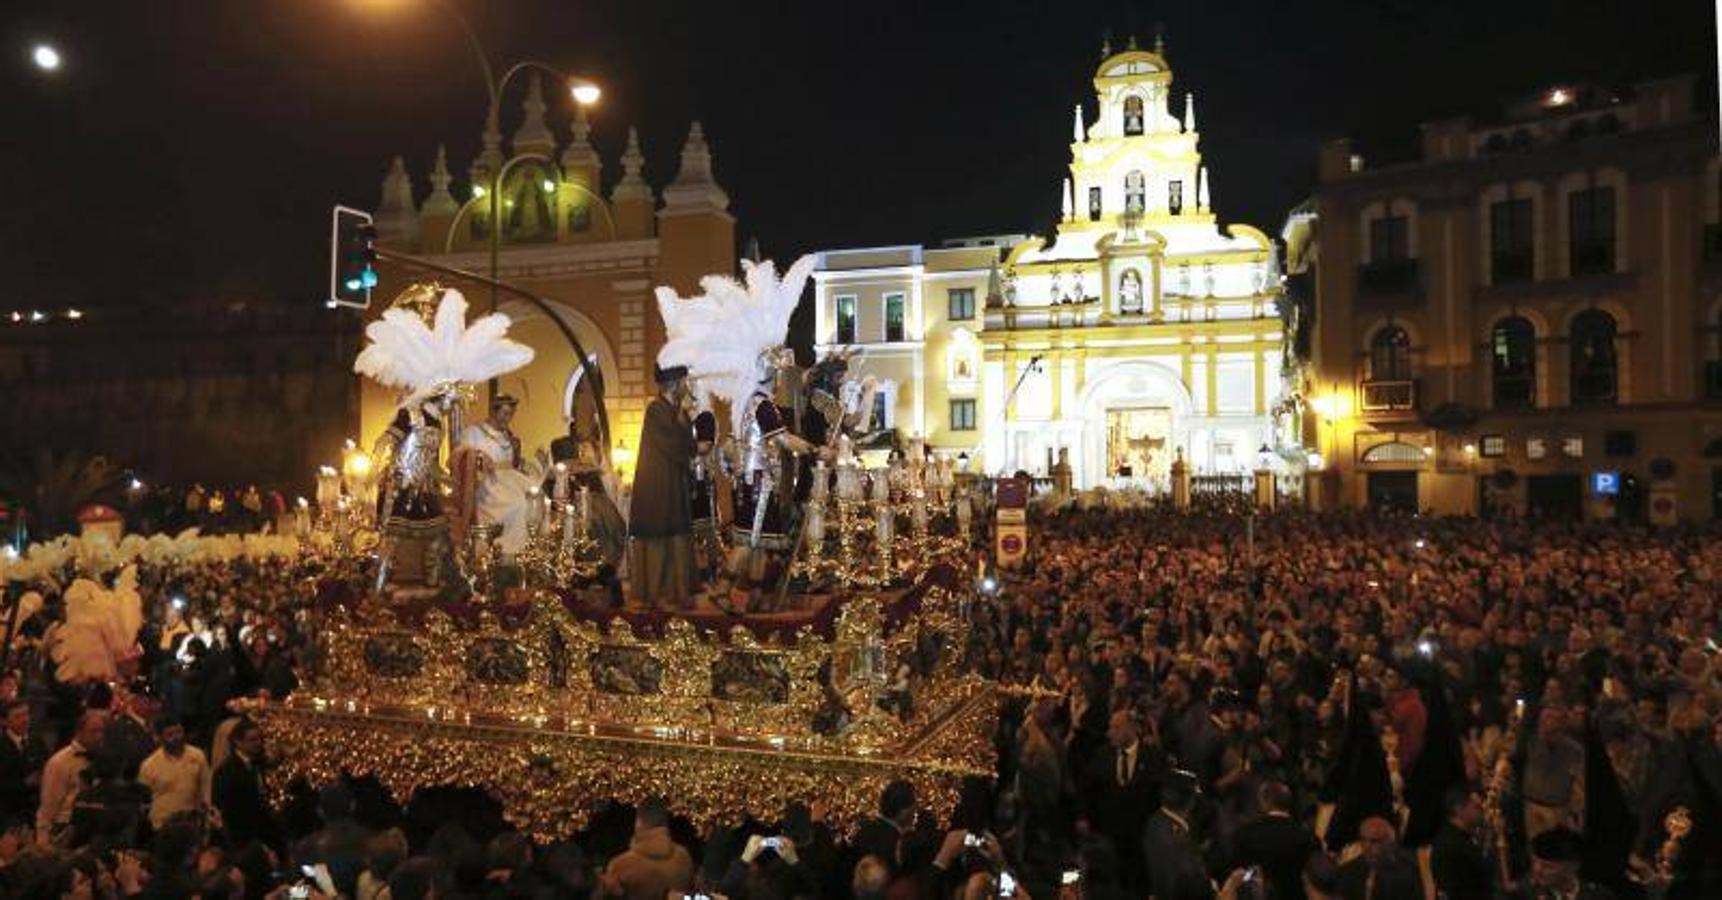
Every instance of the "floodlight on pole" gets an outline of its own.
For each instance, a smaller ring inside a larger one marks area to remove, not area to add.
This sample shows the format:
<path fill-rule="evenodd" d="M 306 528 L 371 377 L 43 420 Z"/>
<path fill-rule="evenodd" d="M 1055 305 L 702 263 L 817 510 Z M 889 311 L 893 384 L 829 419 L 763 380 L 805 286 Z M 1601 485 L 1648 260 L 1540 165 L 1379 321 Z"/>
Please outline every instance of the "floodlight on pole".
<path fill-rule="evenodd" d="M 51 72 L 59 70 L 63 61 L 61 55 L 57 49 L 51 45 L 44 43 L 36 45 L 32 51 L 32 61 L 39 70 L 46 72 Z"/>

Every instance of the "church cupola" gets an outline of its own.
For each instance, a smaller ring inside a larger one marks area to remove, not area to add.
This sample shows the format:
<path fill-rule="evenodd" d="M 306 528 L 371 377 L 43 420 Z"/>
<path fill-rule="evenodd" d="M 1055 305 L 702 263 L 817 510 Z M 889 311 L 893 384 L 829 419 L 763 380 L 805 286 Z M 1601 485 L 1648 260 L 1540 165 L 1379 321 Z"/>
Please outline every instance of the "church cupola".
<path fill-rule="evenodd" d="M 555 149 L 555 138 L 546 124 L 545 117 L 547 106 L 543 97 L 541 81 L 537 74 L 532 74 L 527 95 L 523 103 L 524 118 L 512 138 L 512 150 L 515 155 L 535 155 L 550 158 Z"/>
<path fill-rule="evenodd" d="M 653 210 L 656 202 L 652 189 L 642 176 L 644 158 L 640 148 L 637 130 L 630 126 L 626 148 L 621 159 L 623 175 L 611 192 L 611 206 L 619 239 L 643 239 L 653 236 Z"/>

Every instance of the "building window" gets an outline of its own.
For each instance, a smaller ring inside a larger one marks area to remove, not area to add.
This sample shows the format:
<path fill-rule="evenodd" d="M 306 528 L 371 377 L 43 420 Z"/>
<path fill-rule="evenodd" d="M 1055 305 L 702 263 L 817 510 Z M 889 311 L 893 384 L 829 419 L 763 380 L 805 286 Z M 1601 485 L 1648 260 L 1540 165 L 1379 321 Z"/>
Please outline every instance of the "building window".
<path fill-rule="evenodd" d="M 1171 214 L 1176 215 L 1181 213 L 1183 204 L 1182 180 L 1170 180 L 1168 184 L 1168 208 Z"/>
<path fill-rule="evenodd" d="M 1616 349 L 1617 325 L 1613 317 L 1603 310 L 1592 308 L 1581 312 L 1573 318 L 1570 328 L 1571 364 L 1571 400 L 1575 404 L 1613 403 L 1617 397 L 1618 363 Z"/>
<path fill-rule="evenodd" d="M 1517 198 L 1493 203 L 1490 209 L 1491 278 L 1494 284 L 1528 281 L 1533 277 L 1534 241 L 1532 200 L 1528 198 Z"/>
<path fill-rule="evenodd" d="M 856 342 L 856 298 L 852 296 L 838 296 L 836 300 L 836 315 L 837 319 L 836 336 L 836 342 L 842 344 L 851 344 Z"/>
<path fill-rule="evenodd" d="M 1541 460 L 1547 457 L 1547 450 L 1546 441 L 1542 438 L 1534 438 L 1527 439 L 1526 446 L 1526 457 L 1530 460 Z"/>
<path fill-rule="evenodd" d="M 1382 328 L 1372 339 L 1370 349 L 1370 379 L 1376 381 L 1408 381 L 1412 377 L 1409 336 L 1402 327 L 1390 324 Z"/>
<path fill-rule="evenodd" d="M 1088 215 L 1090 221 L 1097 221 L 1101 219 L 1103 214 L 1102 187 L 1095 186 L 1088 189 Z"/>
<path fill-rule="evenodd" d="M 950 401 L 950 428 L 955 431 L 970 431 L 976 429 L 976 401 L 972 399 L 955 399 Z"/>
<path fill-rule="evenodd" d="M 1369 230 L 1370 252 L 1370 261 L 1376 263 L 1409 259 L 1410 255 L 1409 250 L 1408 218 L 1403 215 L 1387 215 L 1371 221 Z"/>
<path fill-rule="evenodd" d="M 1563 456 L 1574 459 L 1582 459 L 1584 455 L 1584 442 L 1582 436 L 1570 435 L 1563 438 L 1561 444 L 1561 451 Z"/>
<path fill-rule="evenodd" d="M 1519 315 L 1500 320 L 1491 332 L 1492 379 L 1494 406 L 1501 409 L 1530 407 L 1535 405 L 1535 329 L 1528 320 Z"/>
<path fill-rule="evenodd" d="M 1126 174 L 1124 182 L 1125 204 L 1125 210 L 1127 214 L 1140 214 L 1145 210 L 1146 184 L 1144 175 L 1139 171 L 1133 171 Z"/>
<path fill-rule="evenodd" d="M 1140 96 L 1132 95 L 1125 98 L 1123 105 L 1123 133 L 1128 136 L 1140 135 L 1144 133 L 1144 103 Z"/>
<path fill-rule="evenodd" d="M 872 427 L 880 431 L 891 427 L 891 419 L 890 415 L 891 409 L 890 396 L 888 392 L 881 390 L 874 393 L 872 415 Z"/>
<path fill-rule="evenodd" d="M 1568 197 L 1570 274 L 1576 276 L 1612 272 L 1614 268 L 1615 230 L 1615 203 L 1613 187 L 1600 186 L 1572 192 Z"/>
<path fill-rule="evenodd" d="M 948 320 L 953 321 L 964 321 L 973 320 L 975 313 L 975 293 L 973 288 L 953 288 L 948 291 Z"/>
<path fill-rule="evenodd" d="M 1505 456 L 1506 450 L 1506 438 L 1502 435 L 1496 434 L 1492 435 L 1483 435 L 1480 442 L 1480 455 L 1485 458 L 1497 458 Z"/>
<path fill-rule="evenodd" d="M 1127 269 L 1120 278 L 1119 293 L 1119 311 L 1124 314 L 1140 314 L 1143 310 L 1143 289 L 1142 280 L 1136 269 Z"/>
<path fill-rule="evenodd" d="M 904 296 L 900 294 L 887 294 L 884 299 L 885 307 L 885 326 L 884 341 L 889 342 L 900 342 L 904 340 L 904 322 L 905 318 L 904 305 Z"/>

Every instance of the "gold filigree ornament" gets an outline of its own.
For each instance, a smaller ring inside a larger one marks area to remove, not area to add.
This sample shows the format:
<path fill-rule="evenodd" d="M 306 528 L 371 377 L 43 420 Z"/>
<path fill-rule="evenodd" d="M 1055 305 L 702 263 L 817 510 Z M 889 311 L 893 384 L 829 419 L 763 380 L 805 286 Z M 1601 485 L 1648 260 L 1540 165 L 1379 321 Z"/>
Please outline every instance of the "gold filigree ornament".
<path fill-rule="evenodd" d="M 541 840 L 568 838 L 606 801 L 633 802 L 656 795 L 700 825 L 777 815 L 785 802 L 824 800 L 835 828 L 852 828 L 870 815 L 885 784 L 907 779 L 928 807 L 942 816 L 953 808 L 962 778 L 992 774 L 998 691 L 993 683 L 959 670 L 958 657 L 967 627 L 958 597 L 931 586 L 917 613 L 890 631 L 879 596 L 847 599 L 828 641 L 804 626 L 792 639 L 762 638 L 738 625 L 723 639 L 676 618 L 658 635 L 641 635 L 619 618 L 603 629 L 574 615 L 549 591 L 524 592 L 531 611 L 522 624 L 506 629 L 487 606 L 480 606 L 470 627 L 434 609 L 415 622 L 386 600 L 370 597 L 354 611 L 336 610 L 321 638 L 321 660 L 303 688 L 283 703 L 242 703 L 261 722 L 282 776 L 271 780 L 279 793 L 298 777 L 317 785 L 342 773 L 374 776 L 403 802 L 421 786 L 478 786 L 498 798 L 511 822 Z"/>

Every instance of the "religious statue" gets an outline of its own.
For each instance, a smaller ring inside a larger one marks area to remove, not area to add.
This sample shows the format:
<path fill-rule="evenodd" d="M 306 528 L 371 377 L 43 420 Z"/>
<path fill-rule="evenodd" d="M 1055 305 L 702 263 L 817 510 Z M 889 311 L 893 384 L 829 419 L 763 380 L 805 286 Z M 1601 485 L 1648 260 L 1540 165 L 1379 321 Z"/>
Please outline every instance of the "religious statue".
<path fill-rule="evenodd" d="M 612 570 L 619 565 L 627 547 L 627 529 L 615 501 L 616 490 L 608 465 L 608 456 L 596 440 L 587 439 L 581 434 L 578 419 L 570 418 L 566 435 L 552 440 L 549 449 L 550 463 L 543 486 L 544 496 L 577 500 L 584 489 L 586 523 L 589 534 L 598 545 L 606 566 Z M 561 487 L 556 484 L 559 479 L 566 479 Z"/>
<path fill-rule="evenodd" d="M 777 401 L 782 378 L 794 366 L 793 354 L 784 346 L 789 320 L 817 259 L 804 255 L 778 280 L 773 263 L 742 260 L 745 284 L 716 275 L 701 280 L 703 295 L 683 300 L 672 288 L 657 288 L 659 310 L 666 327 L 667 340 L 659 356 L 659 366 L 685 366 L 704 392 L 728 402 L 739 456 L 733 486 L 732 550 L 727 570 L 732 592 L 751 609 L 761 609 L 787 574 L 792 548 L 790 530 L 794 485 L 787 482 L 797 470 L 790 456 L 812 452 L 813 446 L 790 430 L 791 416 Z"/>
<path fill-rule="evenodd" d="M 380 545 L 377 589 L 463 596 L 468 589 L 454 554 L 443 490 L 447 477 L 441 460 L 444 436 L 456 430 L 462 395 L 471 386 L 521 368 L 533 359 L 533 350 L 506 337 L 509 320 L 504 314 L 492 314 L 467 325 L 467 303 L 461 294 L 432 283 L 408 287 L 366 331 L 368 342 L 355 361 L 354 370 L 403 393 L 393 423 L 378 440 L 374 457 L 384 472 L 379 500 Z"/>
<path fill-rule="evenodd" d="M 630 576 L 635 599 L 650 608 L 686 608 L 694 591 L 695 568 L 692 539 L 692 464 L 694 453 L 693 429 L 684 409 L 688 369 L 682 365 L 656 368 L 657 394 L 646 408 L 630 505 L 629 530 L 632 541 L 630 552 Z"/>
<path fill-rule="evenodd" d="M 695 451 L 692 476 L 691 499 L 696 566 L 702 581 L 709 581 L 716 575 L 725 555 L 720 531 L 721 517 L 718 500 L 718 482 L 722 469 L 718 446 L 717 420 L 710 408 L 699 410 L 693 420 Z"/>
<path fill-rule="evenodd" d="M 1135 314 L 1143 311 L 1143 287 L 1141 277 L 1135 269 L 1129 269 L 1122 275 L 1120 282 L 1120 296 L 1119 309 L 1122 314 Z"/>
<path fill-rule="evenodd" d="M 538 462 L 523 460 L 520 441 L 509 427 L 519 401 L 510 394 L 497 394 L 489 403 L 489 419 L 467 427 L 461 436 L 461 445 L 478 453 L 479 473 L 475 502 L 476 522 L 497 530 L 496 543 L 503 555 L 511 557 L 525 545 L 528 537 L 528 517 L 541 512 L 533 502 L 533 489 L 541 479 Z"/>

